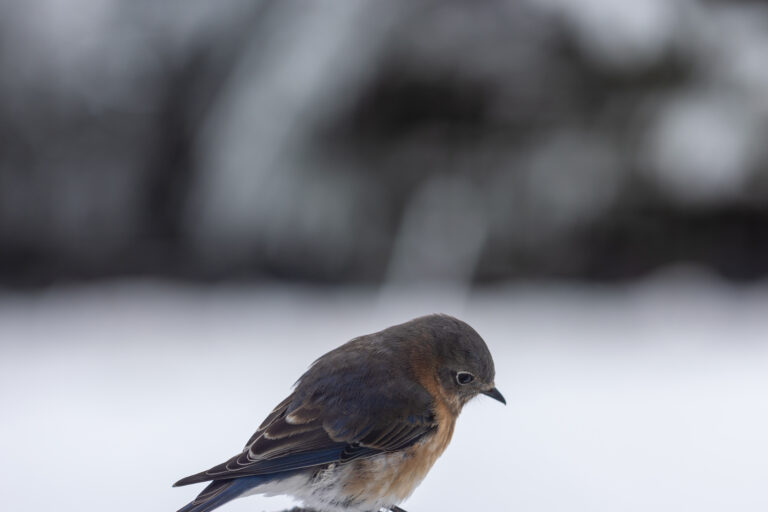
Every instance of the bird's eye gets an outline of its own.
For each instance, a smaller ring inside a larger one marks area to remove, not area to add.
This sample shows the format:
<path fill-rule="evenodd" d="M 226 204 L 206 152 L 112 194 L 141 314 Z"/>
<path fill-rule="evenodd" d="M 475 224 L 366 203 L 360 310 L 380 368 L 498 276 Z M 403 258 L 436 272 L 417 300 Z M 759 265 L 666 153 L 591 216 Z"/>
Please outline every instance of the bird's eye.
<path fill-rule="evenodd" d="M 463 371 L 459 371 L 456 375 L 456 381 L 461 385 L 465 385 L 471 383 L 475 377 L 471 373 Z"/>

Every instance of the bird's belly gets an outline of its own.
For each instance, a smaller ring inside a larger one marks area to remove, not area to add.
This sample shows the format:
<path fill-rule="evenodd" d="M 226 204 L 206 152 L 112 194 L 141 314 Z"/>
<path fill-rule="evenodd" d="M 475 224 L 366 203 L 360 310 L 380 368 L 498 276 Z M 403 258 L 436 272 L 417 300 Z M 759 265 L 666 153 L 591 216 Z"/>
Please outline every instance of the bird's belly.
<path fill-rule="evenodd" d="M 311 485 L 303 489 L 303 496 L 296 495 L 307 507 L 332 512 L 346 512 L 369 511 L 398 504 L 408 498 L 424 478 L 447 444 L 438 433 L 426 440 L 402 451 L 382 454 L 369 458 L 355 460 L 349 463 L 334 465 L 315 474 Z"/>
<path fill-rule="evenodd" d="M 326 512 L 369 512 L 399 504 L 407 498 L 425 477 L 437 456 L 423 456 L 428 454 L 415 449 L 418 445 L 400 452 L 377 455 L 366 459 L 360 459 L 344 464 L 333 464 L 325 469 L 314 472 L 302 472 L 290 477 L 264 483 L 242 495 L 261 494 L 268 496 L 286 494 L 302 501 L 305 507 Z"/>
<path fill-rule="evenodd" d="M 407 453 L 402 452 L 380 455 L 366 459 L 361 459 L 344 464 L 337 464 L 316 473 L 310 485 L 293 494 L 303 501 L 306 507 L 331 512 L 368 512 L 400 503 L 410 495 L 426 474 L 426 471 L 405 475 L 402 471 L 406 463 Z"/>

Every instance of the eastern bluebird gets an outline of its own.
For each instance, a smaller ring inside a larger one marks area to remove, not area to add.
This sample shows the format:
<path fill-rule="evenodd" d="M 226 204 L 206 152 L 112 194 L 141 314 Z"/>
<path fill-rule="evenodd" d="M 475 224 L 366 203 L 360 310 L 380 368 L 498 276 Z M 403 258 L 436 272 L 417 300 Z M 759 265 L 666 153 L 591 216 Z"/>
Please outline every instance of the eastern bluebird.
<path fill-rule="evenodd" d="M 381 509 L 405 512 L 397 506 L 411 494 L 449 443 L 457 417 L 466 402 L 481 393 L 506 404 L 505 399 L 494 386 L 494 363 L 485 342 L 469 324 L 447 315 L 429 315 L 371 334 L 356 338 L 320 357 L 298 381 L 293 392 L 270 413 L 250 439 L 241 453 L 206 471 L 181 479 L 175 486 L 211 481 L 209 485 L 190 503 L 178 512 L 208 512 L 233 499 L 251 494 L 290 495 L 302 501 L 305 506 L 325 512 L 374 512 Z"/>

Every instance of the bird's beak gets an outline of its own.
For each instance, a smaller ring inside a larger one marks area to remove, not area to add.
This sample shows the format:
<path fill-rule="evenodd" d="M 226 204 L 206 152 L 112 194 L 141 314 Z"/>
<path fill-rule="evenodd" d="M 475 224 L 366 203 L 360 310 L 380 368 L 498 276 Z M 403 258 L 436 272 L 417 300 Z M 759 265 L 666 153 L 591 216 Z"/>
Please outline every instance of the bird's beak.
<path fill-rule="evenodd" d="M 486 391 L 483 391 L 482 393 L 506 405 L 506 401 L 502 394 L 500 393 L 498 389 L 494 387 Z"/>

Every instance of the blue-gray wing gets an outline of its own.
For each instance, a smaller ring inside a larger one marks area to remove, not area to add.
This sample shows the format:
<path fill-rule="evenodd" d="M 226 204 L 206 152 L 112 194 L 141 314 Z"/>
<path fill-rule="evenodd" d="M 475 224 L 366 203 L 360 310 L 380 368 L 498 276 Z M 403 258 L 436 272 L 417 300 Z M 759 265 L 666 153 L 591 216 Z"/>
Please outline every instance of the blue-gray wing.
<path fill-rule="evenodd" d="M 293 393 L 273 410 L 253 435 L 242 452 L 229 460 L 208 470 L 181 480 L 174 485 L 185 485 L 199 482 L 289 472 L 336 463 L 343 463 L 359 458 L 403 449 L 417 442 L 436 428 L 431 395 L 421 386 L 401 375 L 377 375 L 358 363 L 354 366 L 322 364 L 322 358 L 302 377 Z"/>

